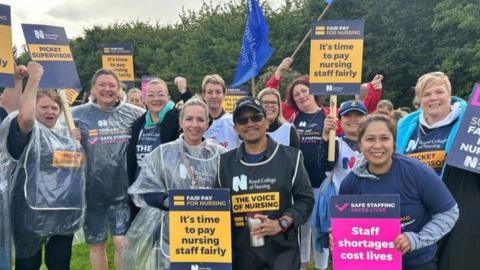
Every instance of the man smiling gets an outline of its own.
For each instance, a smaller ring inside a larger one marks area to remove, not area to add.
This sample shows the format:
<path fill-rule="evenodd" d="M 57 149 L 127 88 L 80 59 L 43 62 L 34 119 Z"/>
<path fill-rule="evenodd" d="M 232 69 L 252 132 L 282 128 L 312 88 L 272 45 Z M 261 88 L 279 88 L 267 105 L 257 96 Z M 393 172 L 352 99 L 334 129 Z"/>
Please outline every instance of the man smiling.
<path fill-rule="evenodd" d="M 278 144 L 272 138 L 267 135 L 268 123 L 265 112 L 259 101 L 251 97 L 245 97 L 237 102 L 233 115 L 234 127 L 243 141 L 239 147 L 224 154 L 220 157 L 218 187 L 230 188 L 233 208 L 232 240 L 233 246 L 233 265 L 236 270 L 288 270 L 300 268 L 300 255 L 298 241 L 298 227 L 307 221 L 313 206 L 314 201 L 313 194 L 308 175 L 303 164 L 303 156 L 298 149 Z M 257 238 L 265 238 L 265 245 L 258 247 L 252 247 L 249 241 L 250 237 Z M 250 229 L 246 226 L 247 217 L 262 221 Z"/>

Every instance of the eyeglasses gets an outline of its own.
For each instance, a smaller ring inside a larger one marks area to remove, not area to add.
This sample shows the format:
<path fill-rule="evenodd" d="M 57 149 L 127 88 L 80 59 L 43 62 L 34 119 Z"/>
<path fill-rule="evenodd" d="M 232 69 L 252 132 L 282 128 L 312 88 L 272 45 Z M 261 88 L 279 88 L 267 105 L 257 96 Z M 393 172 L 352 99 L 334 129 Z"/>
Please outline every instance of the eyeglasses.
<path fill-rule="evenodd" d="M 262 106 L 278 106 L 278 102 L 274 101 L 261 101 Z"/>
<path fill-rule="evenodd" d="M 247 124 L 249 120 L 256 123 L 262 121 L 264 117 L 264 115 L 262 114 L 256 114 L 249 117 L 247 117 L 237 118 L 235 122 L 239 125 L 245 125 Z"/>

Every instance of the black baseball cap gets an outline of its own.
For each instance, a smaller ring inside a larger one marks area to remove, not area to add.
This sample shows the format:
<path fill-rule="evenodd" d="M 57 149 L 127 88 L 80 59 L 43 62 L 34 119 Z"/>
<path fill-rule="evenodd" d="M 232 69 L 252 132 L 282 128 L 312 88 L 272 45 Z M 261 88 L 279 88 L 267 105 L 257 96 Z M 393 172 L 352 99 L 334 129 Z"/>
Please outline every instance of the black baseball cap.
<path fill-rule="evenodd" d="M 247 108 L 249 108 L 253 110 L 263 114 L 266 118 L 266 114 L 258 99 L 252 97 L 246 96 L 248 97 L 244 97 L 237 101 L 233 114 L 233 118 L 234 122 L 239 116 L 241 111 Z"/>

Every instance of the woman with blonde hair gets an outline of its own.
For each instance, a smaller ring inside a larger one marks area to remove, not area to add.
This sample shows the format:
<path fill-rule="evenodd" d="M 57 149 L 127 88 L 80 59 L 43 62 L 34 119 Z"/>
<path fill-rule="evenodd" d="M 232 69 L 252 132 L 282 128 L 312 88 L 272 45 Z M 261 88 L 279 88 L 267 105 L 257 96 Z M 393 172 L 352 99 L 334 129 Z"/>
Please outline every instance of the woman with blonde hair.
<path fill-rule="evenodd" d="M 437 254 L 438 262 L 438 268 L 442 270 L 451 269 L 477 269 L 480 264 L 480 234 L 477 228 L 480 226 L 480 215 L 478 211 L 478 205 L 480 205 L 480 187 L 479 174 L 446 165 L 445 160 L 451 150 L 451 146 L 455 137 L 466 108 L 466 102 L 458 97 L 453 96 L 450 82 L 447 76 L 442 72 L 431 72 L 420 77 L 415 88 L 415 93 L 420 102 L 420 109 L 401 119 L 398 126 L 397 151 L 417 159 L 435 170 L 444 182 L 457 202 L 460 210 L 460 218 L 451 232 L 440 242 Z"/>
<path fill-rule="evenodd" d="M 170 269 L 169 252 L 168 193 L 170 189 L 198 189 L 213 188 L 216 179 L 220 155 L 227 150 L 211 139 L 204 139 L 205 132 L 208 128 L 208 111 L 207 106 L 203 101 L 193 98 L 185 103 L 180 114 L 179 123 L 184 133 L 176 140 L 159 146 L 145 157 L 139 174 L 135 182 L 128 191 L 137 206 L 142 208 L 133 223 L 127 235 L 126 247 L 123 259 L 125 269 L 134 270 Z"/>
<path fill-rule="evenodd" d="M 298 134 L 295 127 L 292 124 L 285 121 L 282 115 L 281 100 L 280 95 L 276 89 L 270 88 L 266 88 L 259 92 L 257 97 L 266 113 L 266 117 L 269 124 L 267 132 L 274 140 L 281 144 L 292 147 L 299 148 L 299 141 Z"/>

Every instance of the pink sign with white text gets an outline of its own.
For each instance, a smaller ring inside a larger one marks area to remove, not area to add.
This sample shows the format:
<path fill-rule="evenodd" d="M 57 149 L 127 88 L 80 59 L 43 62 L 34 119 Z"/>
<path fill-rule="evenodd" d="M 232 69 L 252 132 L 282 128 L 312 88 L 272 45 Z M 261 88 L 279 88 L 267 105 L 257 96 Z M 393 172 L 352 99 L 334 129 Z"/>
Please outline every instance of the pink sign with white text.
<path fill-rule="evenodd" d="M 398 195 L 341 195 L 343 196 L 333 196 L 330 208 L 332 215 L 331 223 L 334 245 L 332 249 L 333 269 L 338 270 L 402 270 L 402 258 L 401 253 L 394 248 L 394 240 L 401 233 L 400 216 L 400 200 Z"/>

